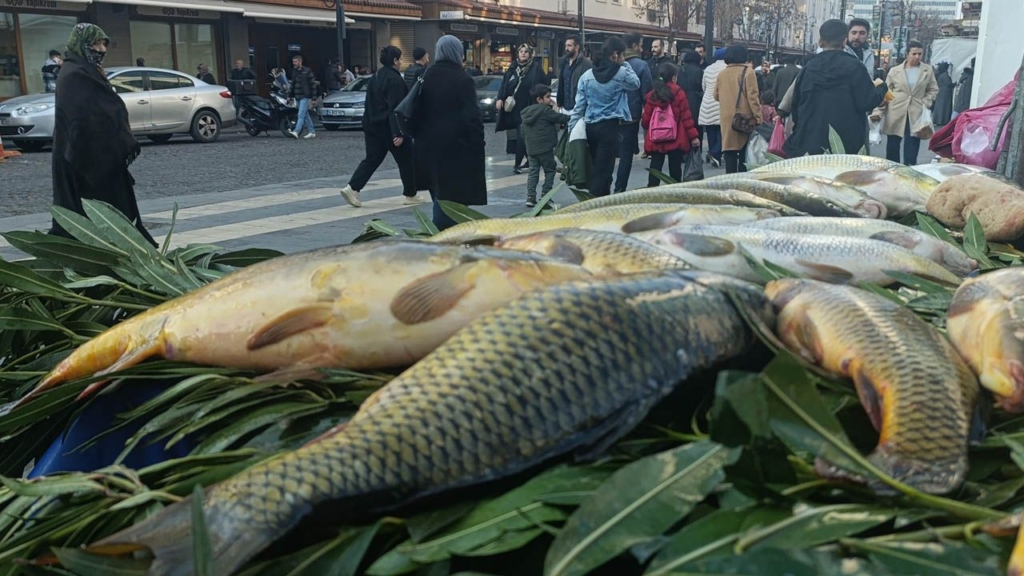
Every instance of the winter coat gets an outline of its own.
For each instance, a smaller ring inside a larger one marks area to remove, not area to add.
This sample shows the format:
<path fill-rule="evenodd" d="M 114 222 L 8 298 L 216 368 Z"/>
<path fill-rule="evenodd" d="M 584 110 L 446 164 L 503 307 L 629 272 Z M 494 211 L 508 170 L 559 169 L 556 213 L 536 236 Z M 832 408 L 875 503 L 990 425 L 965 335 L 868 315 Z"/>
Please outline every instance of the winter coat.
<path fill-rule="evenodd" d="M 938 74 L 936 79 L 939 91 L 934 103 L 933 110 L 933 121 L 936 126 L 942 126 L 948 124 L 951 120 L 953 109 L 953 98 L 954 84 L 947 69 Z"/>
<path fill-rule="evenodd" d="M 875 55 L 873 50 L 871 50 L 869 46 L 865 46 L 862 50 L 861 55 L 858 55 L 857 51 L 852 48 L 851 46 L 847 45 L 844 50 L 847 53 L 858 59 L 863 65 L 868 73 L 873 76 L 875 68 L 874 64 L 875 60 Z"/>
<path fill-rule="evenodd" d="M 763 122 L 756 75 L 752 68 L 744 64 L 730 64 L 718 75 L 713 95 L 720 105 L 720 122 L 722 133 L 722 151 L 737 151 L 743 149 L 749 139 L 749 135 L 733 130 L 731 126 L 735 115 L 739 113 L 753 116 L 755 125 Z M 741 75 L 745 75 L 744 86 L 744 94 L 740 95 L 738 108 L 737 101 L 741 80 Z"/>
<path fill-rule="evenodd" d="M 207 84 L 214 85 L 218 84 L 215 78 L 211 73 L 207 72 L 207 73 L 198 74 L 196 77 Z"/>
<path fill-rule="evenodd" d="M 294 70 L 290 89 L 290 96 L 298 100 L 316 97 L 315 78 L 313 73 L 310 68 L 304 66 Z"/>
<path fill-rule="evenodd" d="M 641 122 L 645 131 L 649 128 L 655 109 L 663 109 L 671 105 L 677 124 L 677 133 L 676 140 L 672 142 L 651 142 L 649 131 L 645 132 L 644 143 L 644 151 L 648 153 L 666 153 L 676 150 L 691 151 L 691 141 L 698 138 L 698 133 L 689 106 L 687 94 L 676 84 L 670 82 L 666 84 L 673 94 L 673 101 L 669 103 L 655 99 L 654 91 L 647 94 Z"/>
<path fill-rule="evenodd" d="M 564 110 L 572 110 L 575 106 L 576 95 L 579 81 L 583 74 L 594 66 L 590 59 L 580 56 L 573 64 L 571 71 L 571 75 L 567 78 L 563 75 L 560 76 L 559 86 L 556 101 L 559 107 Z M 563 58 L 560 63 L 559 70 L 564 71 L 567 66 L 569 66 L 567 58 Z"/>
<path fill-rule="evenodd" d="M 423 65 L 415 62 L 404 71 L 403 78 L 408 88 L 411 88 L 418 78 L 422 76 L 427 68 Z"/>
<path fill-rule="evenodd" d="M 703 83 L 703 96 L 700 107 L 698 122 L 700 126 L 720 125 L 720 106 L 718 101 L 714 97 L 719 74 L 726 66 L 723 60 L 717 60 L 704 70 Z"/>
<path fill-rule="evenodd" d="M 497 98 L 502 101 L 514 95 L 515 105 L 511 113 L 504 109 L 499 112 L 496 124 L 496 132 L 508 130 L 514 130 L 521 125 L 521 111 L 534 101 L 530 96 L 531 90 L 538 84 L 550 85 L 550 80 L 542 69 L 542 64 L 539 59 L 535 59 L 525 74 L 521 78 L 519 62 L 515 62 L 504 75 L 504 79 L 498 93 Z"/>
<path fill-rule="evenodd" d="M 373 131 L 386 137 L 393 137 L 406 136 L 393 110 L 402 102 L 408 92 L 408 89 L 401 75 L 395 68 L 388 66 L 383 66 L 374 73 L 368 84 L 365 101 L 365 106 L 362 124 L 364 131 Z"/>
<path fill-rule="evenodd" d="M 974 70 L 968 67 L 964 69 L 957 84 L 955 92 L 953 110 L 958 113 L 969 110 L 972 96 Z"/>
<path fill-rule="evenodd" d="M 938 94 L 939 89 L 932 67 L 922 62 L 918 79 L 913 89 L 910 88 L 904 63 L 891 69 L 887 77 L 887 82 L 889 89 L 896 96 L 885 107 L 879 108 L 873 113 L 882 117 L 882 134 L 904 137 L 905 131 L 905 126 L 908 121 L 912 127 L 926 108 L 931 108 Z"/>
<path fill-rule="evenodd" d="M 885 84 L 875 87 L 870 76 L 856 57 L 839 50 L 826 50 L 811 58 L 791 88 L 792 98 L 790 117 L 794 124 L 794 130 L 785 143 L 784 149 L 788 157 L 822 154 L 831 150 L 829 139 L 829 126 L 841 137 L 846 153 L 855 154 L 866 144 L 867 132 L 867 113 L 881 102 L 887 90 Z"/>
<path fill-rule="evenodd" d="M 647 65 L 648 63 L 649 70 L 652 76 L 652 80 L 658 76 L 658 67 L 663 63 L 674 63 L 672 57 L 668 55 L 664 55 L 659 58 L 652 57 L 646 60 Z"/>
<path fill-rule="evenodd" d="M 452 201 L 467 205 L 487 205 L 487 187 L 485 175 L 485 145 L 484 128 L 473 79 L 458 64 L 447 61 L 438 61 L 428 67 L 424 74 L 419 100 L 415 152 L 418 165 L 427 167 L 428 188 L 435 199 Z"/>
<path fill-rule="evenodd" d="M 680 69 L 677 80 L 677 85 L 687 94 L 689 108 L 692 116 L 699 113 L 703 96 L 703 82 L 704 70 L 698 66 L 693 64 L 684 64 Z M 694 122 L 697 123 L 697 118 L 694 116 Z"/>
<path fill-rule="evenodd" d="M 559 113 L 546 104 L 540 103 L 535 103 L 523 109 L 521 116 L 522 120 L 522 131 L 525 142 L 527 154 L 531 156 L 543 154 L 552 151 L 558 143 L 558 124 L 568 124 L 570 116 Z"/>
<path fill-rule="evenodd" d="M 129 166 L 142 151 L 131 130 L 128 111 L 124 102 L 112 89 L 110 84 L 99 69 L 71 53 L 65 60 L 59 77 L 55 100 L 52 166 L 53 204 L 85 216 L 82 199 L 99 200 L 110 204 L 132 221 L 143 235 L 152 243 L 152 238 L 143 226 L 133 188 L 134 180 L 128 170 Z M 69 236 L 54 220 L 51 233 Z"/>
<path fill-rule="evenodd" d="M 640 85 L 639 89 L 627 91 L 627 99 L 632 122 L 638 123 L 642 115 L 644 104 L 644 98 L 647 93 L 653 89 L 653 85 L 652 72 L 647 63 L 642 59 L 638 53 L 626 51 L 626 63 L 632 68 L 634 72 L 640 80 Z"/>
<path fill-rule="evenodd" d="M 238 69 L 232 68 L 230 75 L 230 79 L 235 81 L 244 80 L 255 80 L 256 76 L 252 69 L 247 67 L 242 67 L 244 68 Z"/>
<path fill-rule="evenodd" d="M 41 70 L 44 83 L 45 92 L 50 93 L 55 92 L 56 88 L 57 80 L 62 66 L 52 59 L 48 59 Z"/>
<path fill-rule="evenodd" d="M 627 91 L 639 89 L 640 81 L 632 67 L 625 63 L 619 65 L 604 59 L 583 75 L 578 86 L 576 105 L 570 114 L 570 129 L 574 128 L 581 119 L 587 124 L 593 124 L 604 121 L 616 121 L 623 122 L 632 120 L 629 109 Z"/>
<path fill-rule="evenodd" d="M 775 73 L 771 83 L 771 88 L 779 102 L 782 99 L 793 83 L 801 70 L 794 64 L 787 64 L 773 72 Z"/>

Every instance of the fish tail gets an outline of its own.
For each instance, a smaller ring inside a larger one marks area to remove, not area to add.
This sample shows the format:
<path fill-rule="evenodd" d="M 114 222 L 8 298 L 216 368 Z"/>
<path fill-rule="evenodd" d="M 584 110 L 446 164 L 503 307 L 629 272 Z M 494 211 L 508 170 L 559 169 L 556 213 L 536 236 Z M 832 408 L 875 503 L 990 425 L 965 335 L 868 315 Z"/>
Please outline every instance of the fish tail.
<path fill-rule="evenodd" d="M 923 459 L 897 453 L 889 444 L 880 444 L 868 458 L 871 463 L 891 477 L 916 489 L 932 494 L 945 494 L 960 486 L 965 479 L 967 468 L 966 447 L 960 454 L 938 459 Z M 877 491 L 878 487 L 873 480 L 872 485 Z"/>
<path fill-rule="evenodd" d="M 133 366 L 150 357 L 163 353 L 165 346 L 164 325 L 168 316 L 161 311 L 153 310 L 125 321 L 111 328 L 80 346 L 44 377 L 36 387 L 20 401 L 19 405 L 64 382 L 93 375 L 103 375 Z M 97 382 L 82 392 L 82 398 L 102 388 L 104 382 Z"/>

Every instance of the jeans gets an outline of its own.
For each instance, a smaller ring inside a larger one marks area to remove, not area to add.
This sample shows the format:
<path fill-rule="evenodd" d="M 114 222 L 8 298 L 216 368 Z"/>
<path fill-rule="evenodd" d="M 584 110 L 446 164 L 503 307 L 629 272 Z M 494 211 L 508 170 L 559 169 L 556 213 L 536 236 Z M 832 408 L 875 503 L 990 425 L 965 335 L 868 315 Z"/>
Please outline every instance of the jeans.
<path fill-rule="evenodd" d="M 366 156 L 357 167 L 349 182 L 353 190 L 360 191 L 365 187 L 375 171 L 384 160 L 389 151 L 398 165 L 400 177 L 403 184 L 403 196 L 414 197 L 417 193 L 415 164 L 413 160 L 413 145 L 411 140 L 406 138 L 402 145 L 396 148 L 393 144 L 389 127 L 382 129 L 369 128 L 364 130 L 364 137 L 366 149 Z"/>
<path fill-rule="evenodd" d="M 309 110 L 311 99 L 307 98 L 298 99 L 298 113 L 296 125 L 294 131 L 297 134 L 301 134 L 305 123 L 310 134 L 315 134 L 315 128 Z"/>
<path fill-rule="evenodd" d="M 591 178 L 588 192 L 593 196 L 606 196 L 610 193 L 616 156 L 619 154 L 623 133 L 622 127 L 617 119 L 612 119 L 586 125 L 588 146 L 592 160 Z"/>
<path fill-rule="evenodd" d="M 632 162 L 635 154 L 639 153 L 638 139 L 640 127 L 640 122 L 621 124 L 623 138 L 619 152 L 619 162 L 615 182 L 614 191 L 621 192 L 626 190 L 631 171 Z"/>
<path fill-rule="evenodd" d="M 553 188 L 556 172 L 556 166 L 553 149 L 542 154 L 532 155 L 528 155 L 529 168 L 527 184 L 527 195 L 528 199 L 537 199 L 536 190 L 539 180 L 540 172 L 543 167 L 545 178 L 544 183 L 542 188 L 541 195 L 545 194 Z"/>
<path fill-rule="evenodd" d="M 747 168 L 745 164 L 745 159 L 747 144 L 740 150 L 736 151 L 727 151 L 723 152 L 726 171 L 727 174 L 742 172 L 747 172 Z"/>
<path fill-rule="evenodd" d="M 887 136 L 887 145 L 886 158 L 891 161 L 901 163 L 900 154 L 900 149 L 901 141 L 903 144 L 903 163 L 909 166 L 917 164 L 921 141 L 919 138 L 913 137 L 910 130 L 909 117 L 905 125 L 904 137 L 895 136 L 891 135 Z"/>
<path fill-rule="evenodd" d="M 704 127 L 707 135 L 708 151 L 712 157 L 721 163 L 722 157 L 722 134 L 720 125 L 708 125 Z"/>
<path fill-rule="evenodd" d="M 682 182 L 682 165 L 685 155 L 683 149 L 678 149 L 665 153 L 651 152 L 650 168 L 653 170 L 662 171 L 665 159 L 668 158 L 668 172 L 670 177 L 677 182 Z M 648 176 L 648 187 L 657 187 L 661 181 L 652 174 Z"/>

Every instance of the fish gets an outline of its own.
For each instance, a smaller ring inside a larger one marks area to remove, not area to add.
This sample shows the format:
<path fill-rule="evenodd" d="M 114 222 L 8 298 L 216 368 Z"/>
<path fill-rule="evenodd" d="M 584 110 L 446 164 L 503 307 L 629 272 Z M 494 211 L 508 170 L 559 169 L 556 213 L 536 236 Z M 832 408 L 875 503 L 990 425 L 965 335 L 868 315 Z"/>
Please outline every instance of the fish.
<path fill-rule="evenodd" d="M 369 397 L 349 421 L 297 450 L 271 458 L 205 490 L 203 509 L 213 563 L 221 574 L 228 574 L 297 525 L 317 509 L 333 522 L 354 522 L 400 509 L 404 504 L 529 471 L 557 459 L 592 460 L 641 422 L 648 410 L 691 375 L 746 353 L 756 340 L 736 306 L 740 305 L 770 325 L 775 322 L 770 305 L 758 287 L 717 276 L 684 272 L 665 276 L 634 275 L 589 282 L 571 282 L 532 292 L 475 320 L 426 357 Z M 190 497 L 88 547 L 90 553 L 115 555 L 148 549 L 154 557 L 149 574 L 179 576 L 193 573 Z"/>
<path fill-rule="evenodd" d="M 888 212 L 885 204 L 875 199 L 860 189 L 850 185 L 826 178 L 803 175 L 747 172 L 728 176 L 735 176 L 744 179 L 752 179 L 799 188 L 837 202 L 852 209 L 865 218 L 885 220 Z"/>
<path fill-rule="evenodd" d="M 1006 572 L 1007 576 L 1024 576 L 1024 528 L 1018 528 L 1015 543 L 1010 555 Z M 1024 523 L 1024 514 L 1018 517 L 1018 523 Z"/>
<path fill-rule="evenodd" d="M 941 183 L 948 179 L 958 175 L 975 174 L 982 174 L 991 177 L 1001 177 L 1002 175 L 987 168 L 966 164 L 937 162 L 929 163 L 912 166 L 913 169 L 923 174 L 936 180 Z"/>
<path fill-rule="evenodd" d="M 982 386 L 992 392 L 1001 408 L 1012 413 L 1024 413 L 1024 269 L 1015 267 L 991 272 L 965 281 L 956 291 L 947 311 L 947 333 L 952 343 L 978 376 Z"/>
<path fill-rule="evenodd" d="M 588 278 L 592 275 L 578 266 L 536 254 L 490 248 L 437 245 L 411 240 L 393 240 L 327 248 L 284 256 L 249 266 L 122 322 L 80 346 L 47 375 L 18 405 L 63 382 L 92 375 L 106 375 L 155 357 L 208 365 L 276 372 L 266 378 L 291 379 L 316 376 L 318 368 L 328 367 L 360 370 L 409 365 L 418 360 L 475 317 L 533 288 L 563 281 Z M 82 394 L 90 394 L 103 385 L 97 382 Z"/>
<path fill-rule="evenodd" d="M 962 277 L 967 275 L 977 269 L 978 265 L 977 261 L 969 257 L 958 247 L 913 228 L 894 222 L 859 218 L 794 217 L 768 220 L 746 224 L 745 226 L 795 234 L 853 237 L 884 241 L 900 246 L 941 265 L 948 270 Z"/>
<path fill-rule="evenodd" d="M 573 228 L 624 233 L 667 227 L 680 224 L 738 224 L 782 215 L 774 210 L 731 206 L 662 204 L 639 204 L 633 205 L 612 206 L 578 213 L 558 214 L 528 218 L 483 219 L 461 223 L 430 237 L 427 241 L 441 243 L 491 243 L 504 238 L 565 228 Z"/>
<path fill-rule="evenodd" d="M 754 169 L 754 173 L 798 174 L 822 177 L 857 187 L 886 206 L 889 217 L 900 217 L 915 211 L 924 211 L 929 196 L 939 184 L 938 180 L 917 171 L 910 167 L 883 159 L 860 155 L 815 155 L 784 160 Z"/>
<path fill-rule="evenodd" d="M 667 185 L 642 189 L 600 197 L 570 205 L 556 210 L 553 214 L 560 214 L 580 212 L 611 206 L 630 204 L 669 203 L 741 206 L 774 210 L 785 216 L 805 215 L 804 213 L 779 203 L 737 190 L 715 190 L 689 187 L 685 185 Z"/>
<path fill-rule="evenodd" d="M 687 183 L 696 187 L 711 189 L 737 189 L 774 202 L 780 203 L 813 216 L 829 216 L 862 217 L 861 213 L 852 208 L 823 196 L 794 186 L 788 186 L 771 182 L 749 179 L 728 177 L 730 178 L 716 178 L 695 182 Z"/>
<path fill-rule="evenodd" d="M 651 271 L 680 270 L 692 268 L 689 264 L 673 255 L 636 238 L 620 233 L 573 229 L 563 229 L 504 239 L 495 243 L 495 247 L 539 253 L 579 265 L 596 275 L 634 273 Z"/>
<path fill-rule="evenodd" d="M 880 296 L 853 287 L 837 286 L 810 280 L 786 279 L 769 282 L 765 289 L 777 312 L 776 334 L 794 353 L 836 375 L 852 379 L 862 404 L 876 430 L 880 432 L 879 442 L 867 460 L 890 476 L 926 493 L 946 494 L 961 485 L 968 470 L 967 445 L 979 428 L 975 417 L 980 389 L 973 374 L 949 342 L 933 327 L 904 306 Z M 846 473 L 819 459 L 815 469 L 826 478 L 852 478 Z M 877 492 L 894 493 L 889 487 L 874 480 L 871 485 Z"/>
<path fill-rule="evenodd" d="M 840 284 L 871 282 L 884 286 L 896 282 L 885 271 L 899 271 L 912 274 L 951 286 L 958 286 L 961 279 L 934 262 L 893 244 L 860 238 L 794 234 L 741 226 L 681 226 L 663 230 L 656 230 L 633 234 L 639 238 L 669 251 L 699 269 L 724 274 L 752 282 L 765 281 L 747 262 L 741 251 L 740 246 L 759 261 L 767 261 L 809 278 Z"/>

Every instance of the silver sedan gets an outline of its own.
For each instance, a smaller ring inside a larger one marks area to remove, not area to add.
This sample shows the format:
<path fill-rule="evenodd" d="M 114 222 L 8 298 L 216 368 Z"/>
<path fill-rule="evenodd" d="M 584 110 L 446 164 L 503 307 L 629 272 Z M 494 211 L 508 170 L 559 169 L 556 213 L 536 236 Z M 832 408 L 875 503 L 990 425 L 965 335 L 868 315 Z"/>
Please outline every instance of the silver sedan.
<path fill-rule="evenodd" d="M 226 87 L 211 85 L 179 71 L 154 68 L 130 67 L 113 67 L 105 70 L 113 88 L 126 103 L 132 130 L 136 135 L 143 135 L 155 142 L 167 142 L 175 133 L 189 133 L 196 142 L 205 143 L 216 141 L 223 127 L 233 125 L 236 120 L 231 94 Z M 25 151 L 38 151 L 51 142 L 53 137 L 55 95 L 51 93 L 16 97 L 0 103 L 0 136 L 13 140 L 14 144 Z"/>

